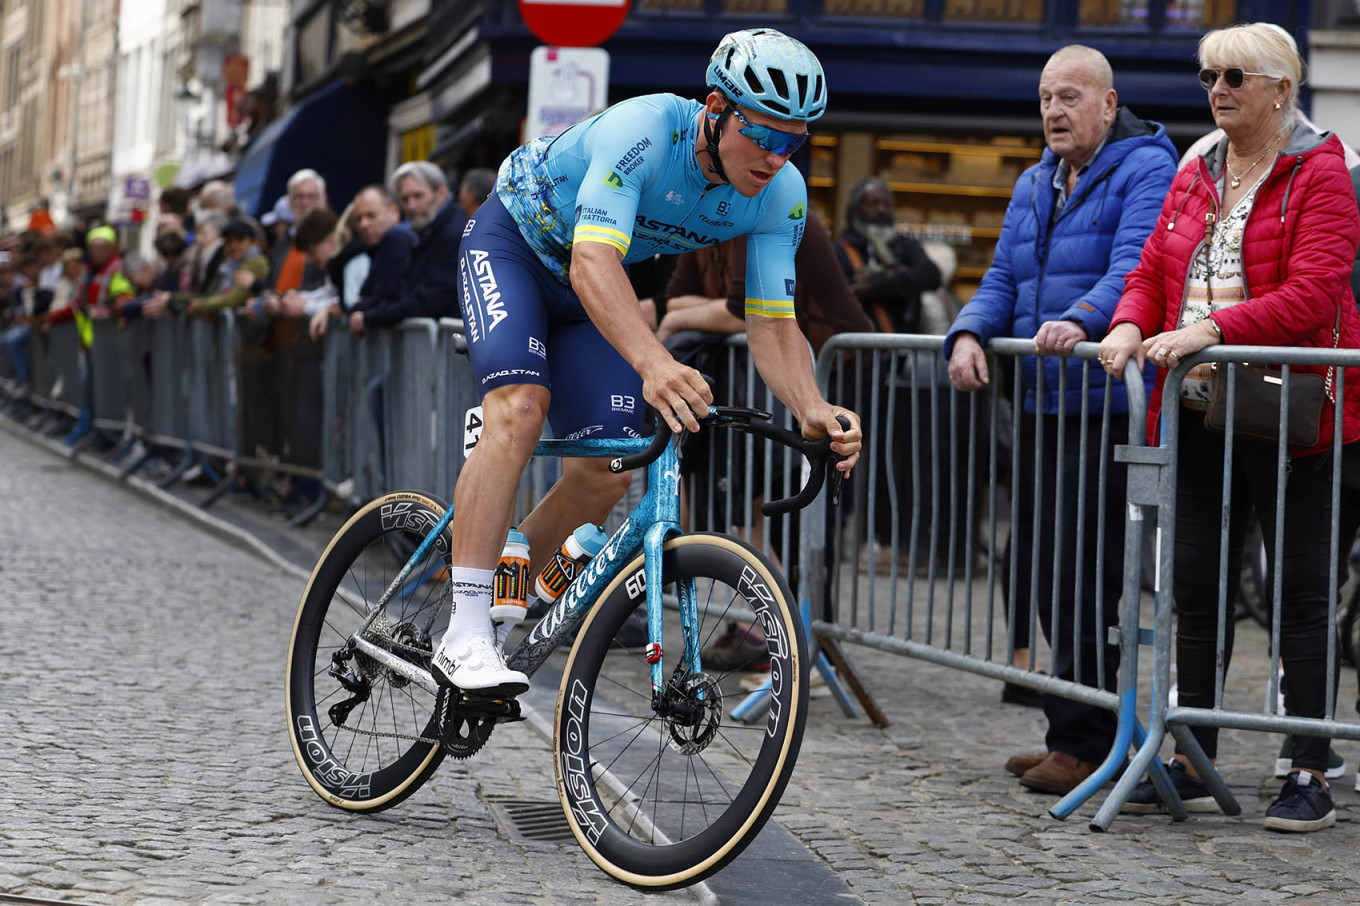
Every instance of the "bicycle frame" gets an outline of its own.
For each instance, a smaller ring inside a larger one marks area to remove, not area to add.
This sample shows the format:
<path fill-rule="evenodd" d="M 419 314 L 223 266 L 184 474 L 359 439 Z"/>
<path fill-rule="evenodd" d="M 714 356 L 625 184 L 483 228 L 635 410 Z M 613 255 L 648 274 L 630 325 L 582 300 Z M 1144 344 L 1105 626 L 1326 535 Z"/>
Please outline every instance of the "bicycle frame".
<path fill-rule="evenodd" d="M 679 524 L 679 455 L 674 440 L 665 447 L 660 457 L 648 465 L 648 485 L 643 497 L 603 548 L 509 657 L 506 665 L 531 676 L 584 620 L 592 604 L 623 567 L 642 549 L 645 563 L 630 591 L 644 591 L 647 605 L 649 642 L 647 653 L 654 695 L 663 688 L 662 637 L 662 584 L 647 582 L 646 575 L 661 576 L 662 547 L 669 536 L 682 534 Z M 450 523 L 454 512 L 451 505 L 427 533 L 354 634 L 359 649 L 433 693 L 437 688 L 429 672 L 364 641 L 363 636 L 370 624 L 385 608 Z M 594 439 L 540 441 L 533 456 L 574 457 L 619 457 L 644 451 L 654 442 L 652 438 L 600 438 Z M 681 585 L 679 593 L 682 627 L 697 626 L 697 607 L 692 586 Z M 699 640 L 687 631 L 684 658 L 694 672 L 700 672 Z"/>

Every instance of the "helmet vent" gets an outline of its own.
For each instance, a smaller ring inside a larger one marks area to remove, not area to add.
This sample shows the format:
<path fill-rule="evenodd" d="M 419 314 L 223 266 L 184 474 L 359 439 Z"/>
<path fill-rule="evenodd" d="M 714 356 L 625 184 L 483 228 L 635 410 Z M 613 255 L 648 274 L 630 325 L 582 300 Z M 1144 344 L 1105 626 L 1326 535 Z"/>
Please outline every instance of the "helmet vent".
<path fill-rule="evenodd" d="M 823 76 L 819 74 L 816 78 L 815 83 L 815 88 L 812 100 L 815 102 L 824 96 L 824 83 Z"/>
<path fill-rule="evenodd" d="M 809 100 L 808 93 L 808 77 L 804 74 L 798 74 L 796 78 L 798 93 L 797 97 L 792 98 L 793 102 L 804 104 Z"/>
<path fill-rule="evenodd" d="M 778 69 L 770 69 L 769 74 L 775 94 L 781 98 L 788 98 L 792 100 L 797 100 L 790 97 L 789 87 L 784 73 Z"/>
<path fill-rule="evenodd" d="M 734 45 L 729 47 L 724 64 L 724 69 L 730 70 L 733 57 L 736 52 L 736 46 Z"/>
<path fill-rule="evenodd" d="M 786 118 L 791 116 L 790 108 L 786 105 L 770 99 L 766 99 L 763 103 L 777 114 L 781 114 Z"/>
<path fill-rule="evenodd" d="M 748 65 L 744 72 L 744 77 L 751 91 L 758 96 L 764 91 L 757 77 L 752 68 Z"/>

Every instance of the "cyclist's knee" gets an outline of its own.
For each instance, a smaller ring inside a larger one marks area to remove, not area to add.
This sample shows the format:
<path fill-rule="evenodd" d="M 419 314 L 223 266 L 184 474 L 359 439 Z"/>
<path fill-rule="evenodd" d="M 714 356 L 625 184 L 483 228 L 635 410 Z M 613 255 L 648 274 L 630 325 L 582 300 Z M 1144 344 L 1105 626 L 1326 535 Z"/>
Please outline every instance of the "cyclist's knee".
<path fill-rule="evenodd" d="M 547 413 L 551 395 L 546 388 L 536 385 L 514 385 L 494 389 L 485 395 L 482 402 L 485 423 L 483 438 L 499 436 L 513 444 L 523 441 L 531 449 L 538 441 Z"/>

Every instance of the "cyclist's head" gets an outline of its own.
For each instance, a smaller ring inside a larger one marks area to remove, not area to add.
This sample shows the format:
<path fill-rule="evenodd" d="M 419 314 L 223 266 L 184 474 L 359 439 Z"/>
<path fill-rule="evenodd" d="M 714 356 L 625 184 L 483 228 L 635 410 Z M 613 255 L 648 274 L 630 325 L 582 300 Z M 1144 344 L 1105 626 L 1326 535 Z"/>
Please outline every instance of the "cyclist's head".
<path fill-rule="evenodd" d="M 712 178 L 732 185 L 749 198 L 758 192 L 807 139 L 807 123 L 823 115 L 826 104 L 825 74 L 815 56 L 804 44 L 773 29 L 759 28 L 734 32 L 724 37 L 710 59 L 707 75 L 710 89 L 703 129 Z M 743 138 L 726 144 L 727 160 L 718 152 L 727 123 L 733 116 L 739 121 L 733 125 Z"/>
<path fill-rule="evenodd" d="M 709 86 L 722 92 L 734 103 L 781 120 L 815 121 L 825 112 L 827 95 L 824 72 L 815 55 L 801 42 L 774 29 L 754 28 L 729 33 L 721 40 L 708 65 L 707 80 Z"/>

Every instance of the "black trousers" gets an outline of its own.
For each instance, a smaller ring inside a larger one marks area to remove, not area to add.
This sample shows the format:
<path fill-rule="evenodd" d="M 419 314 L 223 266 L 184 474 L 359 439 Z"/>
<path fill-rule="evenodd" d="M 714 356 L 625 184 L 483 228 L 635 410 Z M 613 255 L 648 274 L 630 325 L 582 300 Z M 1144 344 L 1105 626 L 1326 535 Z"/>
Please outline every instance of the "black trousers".
<path fill-rule="evenodd" d="M 1181 416 L 1177 472 L 1174 602 L 1177 618 L 1178 703 L 1186 707 L 1213 708 L 1217 654 L 1219 565 L 1224 471 L 1224 436 L 1205 429 L 1200 413 L 1184 409 Z M 1332 493 L 1332 453 L 1291 459 L 1286 470 L 1280 652 L 1286 676 L 1286 714 L 1320 719 L 1325 716 L 1327 678 L 1328 570 L 1331 551 Z M 1232 602 L 1238 589 L 1245 523 L 1253 506 L 1262 529 L 1270 571 L 1273 576 L 1276 532 L 1277 454 L 1275 443 L 1236 438 L 1231 469 L 1231 509 L 1228 521 L 1227 598 Z M 1292 756 L 1297 767 L 1325 770 L 1329 739 L 1298 735 Z M 1210 759 L 1217 756 L 1217 728 L 1191 727 L 1193 735 Z M 1233 607 L 1228 605 L 1221 667 L 1226 675 L 1232 654 L 1234 638 Z"/>
<path fill-rule="evenodd" d="M 1124 467 L 1113 462 L 1113 446 L 1128 442 L 1128 416 L 1112 416 L 1104 456 L 1100 448 L 1102 425 L 1098 415 L 1083 425 L 1079 417 L 1021 415 L 1014 485 L 1020 519 L 1012 528 L 1002 575 L 1008 606 L 1014 605 L 1015 646 L 1027 646 L 1031 615 L 1036 615 L 1054 655 L 1055 676 L 1107 691 L 1117 690 L 1119 647 L 1107 644 L 1107 627 L 1118 625 L 1123 569 L 1126 475 Z M 1046 738 L 1048 750 L 1064 752 L 1085 761 L 1103 760 L 1114 740 L 1118 716 L 1106 709 L 1054 696 L 1045 696 L 1044 707 L 1049 726 Z M 1103 517 L 1098 506 L 1103 459 L 1105 496 Z M 1042 429 L 1041 466 L 1036 473 L 1035 444 Z M 1079 479 L 1084 474 L 1084 501 L 1079 501 Z M 1017 571 L 1014 587 L 1010 584 L 1011 562 Z M 1097 555 L 1103 548 L 1103 562 L 1097 571 Z M 1083 436 L 1087 447 L 1082 459 Z"/>

